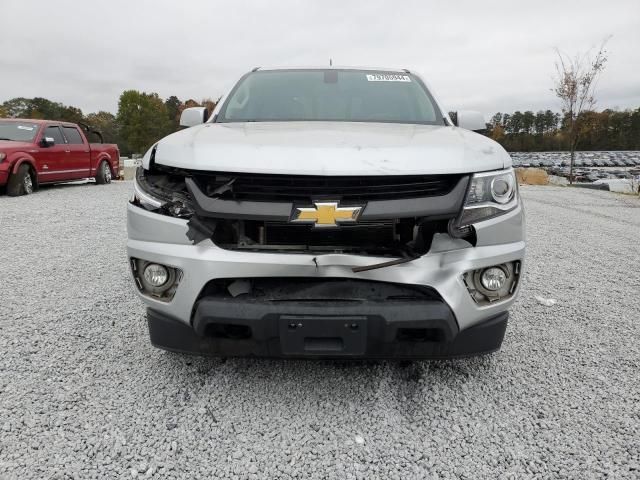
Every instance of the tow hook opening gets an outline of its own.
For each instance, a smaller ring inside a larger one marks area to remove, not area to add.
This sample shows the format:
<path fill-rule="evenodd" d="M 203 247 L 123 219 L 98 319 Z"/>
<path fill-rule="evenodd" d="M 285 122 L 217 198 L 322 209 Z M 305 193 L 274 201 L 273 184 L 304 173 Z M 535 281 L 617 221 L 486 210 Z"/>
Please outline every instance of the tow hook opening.
<path fill-rule="evenodd" d="M 205 331 L 205 336 L 213 338 L 217 338 L 235 340 L 244 340 L 252 337 L 252 332 L 250 327 L 245 325 L 213 323 L 213 324 L 208 325 Z"/>
<path fill-rule="evenodd" d="M 444 334 L 441 329 L 431 328 L 399 328 L 397 332 L 397 341 L 416 342 L 439 342 L 444 341 Z"/>

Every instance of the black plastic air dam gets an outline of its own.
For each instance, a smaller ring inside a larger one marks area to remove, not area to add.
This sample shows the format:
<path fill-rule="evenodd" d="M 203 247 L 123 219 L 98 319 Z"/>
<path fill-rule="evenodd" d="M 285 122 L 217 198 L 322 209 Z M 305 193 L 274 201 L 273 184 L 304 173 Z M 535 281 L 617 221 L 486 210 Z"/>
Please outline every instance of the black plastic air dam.
<path fill-rule="evenodd" d="M 240 308 L 239 302 L 215 300 L 210 302 L 205 298 L 198 303 L 194 320 L 194 328 L 149 308 L 147 314 L 151 343 L 156 347 L 171 351 L 222 357 L 249 357 L 333 359 L 450 359 L 488 354 L 499 349 L 503 341 L 508 319 L 508 312 L 503 312 L 463 331 L 459 331 L 451 310 L 442 302 L 411 302 L 411 307 L 394 305 L 395 314 L 404 309 L 405 314 L 398 317 L 389 310 L 377 305 L 366 308 L 362 305 L 336 305 L 332 307 L 301 304 L 293 304 Z M 421 316 L 414 316 L 420 310 Z"/>

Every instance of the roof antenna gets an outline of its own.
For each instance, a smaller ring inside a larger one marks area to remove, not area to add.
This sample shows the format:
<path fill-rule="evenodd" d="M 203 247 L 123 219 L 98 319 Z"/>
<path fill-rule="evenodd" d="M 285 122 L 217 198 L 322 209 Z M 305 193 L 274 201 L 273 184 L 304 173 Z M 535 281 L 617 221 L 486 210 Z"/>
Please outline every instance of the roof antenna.
<path fill-rule="evenodd" d="M 332 66 L 332 60 L 330 57 L 329 62 L 329 66 Z"/>

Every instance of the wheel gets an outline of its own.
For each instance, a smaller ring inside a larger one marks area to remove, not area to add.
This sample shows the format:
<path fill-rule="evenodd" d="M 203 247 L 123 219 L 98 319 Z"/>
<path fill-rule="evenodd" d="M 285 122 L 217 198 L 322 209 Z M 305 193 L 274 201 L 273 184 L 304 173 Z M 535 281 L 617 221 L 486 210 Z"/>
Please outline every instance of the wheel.
<path fill-rule="evenodd" d="M 24 164 L 19 167 L 18 172 L 10 176 L 7 186 L 7 194 L 10 196 L 14 196 L 27 195 L 33 193 L 34 187 L 29 165 Z"/>
<path fill-rule="evenodd" d="M 98 169 L 95 179 L 97 184 L 107 184 L 111 183 L 112 177 L 111 170 L 109 165 L 107 161 L 102 161 Z"/>

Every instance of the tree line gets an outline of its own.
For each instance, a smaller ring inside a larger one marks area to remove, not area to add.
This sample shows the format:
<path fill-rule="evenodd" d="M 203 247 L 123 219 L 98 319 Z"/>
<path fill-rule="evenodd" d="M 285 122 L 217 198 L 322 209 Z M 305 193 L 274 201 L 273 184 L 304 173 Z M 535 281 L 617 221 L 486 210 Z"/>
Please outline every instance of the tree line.
<path fill-rule="evenodd" d="M 535 113 L 531 111 L 507 113 L 495 113 L 487 125 L 487 135 L 497 141 L 508 151 L 550 151 L 567 150 L 570 140 L 569 115 L 546 110 Z M 590 110 L 581 112 L 579 118 L 580 135 L 577 147 L 580 150 L 594 151 L 603 150 L 640 150 L 640 108 L 633 110 L 618 110 L 606 109 L 600 112 Z"/>
<path fill-rule="evenodd" d="M 211 112 L 218 101 L 207 98 L 198 102 L 192 99 L 184 101 L 173 95 L 163 100 L 158 94 L 127 90 L 122 93 L 119 99 L 117 115 L 104 111 L 84 115 L 78 107 L 68 106 L 43 98 L 15 98 L 0 104 L 0 117 L 19 118 L 36 118 L 85 123 L 102 132 L 105 142 L 118 144 L 123 155 L 143 153 L 157 140 L 179 129 L 179 117 L 184 108 L 195 106 L 206 106 Z M 498 142 L 509 151 L 548 151 L 567 150 L 569 142 L 569 117 L 548 109 L 536 113 L 532 111 L 505 113 L 495 113 L 487 125 L 486 134 Z M 580 114 L 581 133 L 578 148 L 582 150 L 640 150 L 640 108 L 633 110 L 621 110 L 585 111 Z"/>
<path fill-rule="evenodd" d="M 149 93 L 132 90 L 127 90 L 120 95 L 117 114 L 101 111 L 84 115 L 80 108 L 69 106 L 40 97 L 32 98 L 15 97 L 0 104 L 0 118 L 23 118 L 56 120 L 77 123 L 84 123 L 101 132 L 105 142 L 118 144 L 122 155 L 128 156 L 145 152 L 157 140 L 180 129 L 179 118 L 185 108 L 196 106 L 206 106 L 211 113 L 218 102 L 207 97 L 199 102 L 192 99 L 182 101 L 176 95 L 163 99 L 156 93 Z M 89 141 L 98 141 L 98 139 L 89 134 Z"/>

